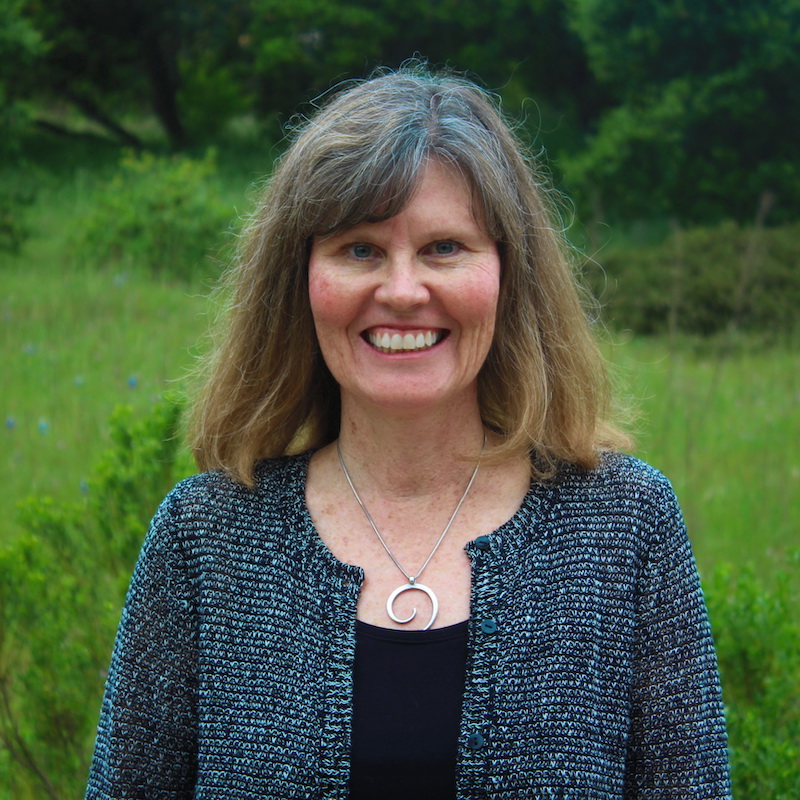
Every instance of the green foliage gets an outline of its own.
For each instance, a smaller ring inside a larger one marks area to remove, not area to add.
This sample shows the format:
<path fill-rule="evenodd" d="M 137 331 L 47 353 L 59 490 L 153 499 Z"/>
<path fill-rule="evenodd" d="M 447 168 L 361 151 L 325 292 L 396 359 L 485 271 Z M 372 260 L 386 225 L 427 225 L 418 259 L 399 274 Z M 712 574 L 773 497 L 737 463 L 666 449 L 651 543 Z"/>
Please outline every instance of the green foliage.
<path fill-rule="evenodd" d="M 101 0 L 83 0 L 79 4 L 68 0 L 23 0 L 22 5 L 27 19 L 36 29 L 45 44 L 45 51 L 30 70 L 18 70 L 16 78 L 22 89 L 47 107 L 53 102 L 70 104 L 129 144 L 135 143 L 115 122 L 111 108 L 129 110 L 146 98 L 151 87 L 167 85 L 174 81 L 174 67 L 169 46 L 173 25 L 170 3 L 108 3 Z"/>
<path fill-rule="evenodd" d="M 38 32 L 22 14 L 22 0 L 0 0 L 0 158 L 16 154 L 19 148 L 19 142 L 29 123 L 29 108 L 18 91 L 17 78 L 20 71 L 29 70 L 44 51 L 44 45 Z"/>
<path fill-rule="evenodd" d="M 24 209 L 32 200 L 32 195 L 15 190 L 0 189 L 0 252 L 18 252 L 22 243 L 28 236 L 30 231 L 24 220 Z"/>
<path fill-rule="evenodd" d="M 117 121 L 121 112 L 141 113 L 141 108 L 149 106 L 173 146 L 184 147 L 189 139 L 177 97 L 181 81 L 186 75 L 179 62 L 191 61 L 201 65 L 215 64 L 226 70 L 225 63 L 239 60 L 240 53 L 235 44 L 243 25 L 242 16 L 249 13 L 247 0 L 216 0 L 212 2 L 196 2 L 188 0 L 166 0 L 162 2 L 110 3 L 104 0 L 20 0 L 19 5 L 47 47 L 33 70 L 15 70 L 16 83 L 47 106 L 52 102 L 67 103 L 129 146 L 138 142 L 137 138 Z M 203 100 L 208 115 L 220 93 L 216 91 Z M 189 85 L 184 96 L 200 100 Z"/>
<path fill-rule="evenodd" d="M 599 197 L 604 213 L 616 217 L 668 215 L 683 221 L 716 221 L 727 216 L 742 222 L 752 216 L 760 195 L 767 190 L 777 197 L 773 220 L 794 220 L 800 208 L 800 156 L 788 131 L 800 128 L 800 105 L 792 100 L 800 77 L 800 0 L 754 0 L 722 5 L 716 0 L 697 0 L 693 3 L 650 0 L 568 0 L 571 24 L 582 40 L 593 74 L 618 105 L 601 119 L 585 150 L 572 162 L 564 164 L 568 182 L 577 195 L 586 194 L 583 205 L 589 214 L 592 191 Z"/>
<path fill-rule="evenodd" d="M 266 117 L 288 113 L 341 80 L 362 76 L 378 65 L 395 66 L 414 55 L 476 74 L 519 104 L 533 92 L 555 108 L 561 126 L 565 115 L 584 121 L 596 114 L 604 99 L 587 68 L 580 41 L 567 26 L 562 0 L 471 0 L 430 3 L 419 0 L 349 0 L 332 4 L 329 0 L 218 0 L 214 3 L 169 0 L 159 3 L 109 4 L 103 0 L 19 0 L 47 46 L 34 71 L 16 71 L 17 82 L 42 103 L 66 102 L 121 141 L 132 144 L 135 135 L 118 124 L 121 113 L 136 113 L 148 105 L 157 116 L 172 145 L 177 148 L 207 136 L 235 113 L 258 110 Z M 531 31 L 537 42 L 531 47 Z"/>
<path fill-rule="evenodd" d="M 208 142 L 219 136 L 224 127 L 233 117 L 246 113 L 253 104 L 252 97 L 241 86 L 234 65 L 219 63 L 210 56 L 206 58 L 198 58 L 192 61 L 184 60 L 180 61 L 181 83 L 177 95 L 177 100 L 182 112 L 182 120 L 194 141 Z"/>
<path fill-rule="evenodd" d="M 24 0 L 0 0 L 0 76 L 5 77 L 6 71 L 10 69 L 9 62 L 13 59 L 28 59 L 40 52 L 42 45 L 41 36 L 29 20 L 23 16 Z"/>
<path fill-rule="evenodd" d="M 112 266 L 125 269 L 142 266 L 152 273 L 185 280 L 208 272 L 208 255 L 219 242 L 220 233 L 229 226 L 233 210 L 223 202 L 214 179 L 216 168 L 214 152 L 210 149 L 202 160 L 181 156 L 168 157 L 130 152 L 123 157 L 117 174 L 96 193 L 94 210 L 83 220 L 75 233 L 72 248 L 73 261 L 92 266 Z"/>
<path fill-rule="evenodd" d="M 584 218 L 655 218 L 663 214 L 687 224 L 750 219 L 762 193 L 771 192 L 777 200 L 769 223 L 791 222 L 800 210 L 800 157 L 792 135 L 800 126 L 800 106 L 794 98 L 800 79 L 800 0 L 747 0 L 726 4 L 713 0 L 448 0 L 432 3 L 421 0 L 294 0 L 219 0 L 215 2 L 108 3 L 103 0 L 2 0 L 0 7 L 0 109 L 8 127 L 23 127 L 33 97 L 44 123 L 64 128 L 60 112 L 68 105 L 117 140 L 138 148 L 146 136 L 120 124 L 123 114 L 140 118 L 145 107 L 155 115 L 173 148 L 207 140 L 238 114 L 255 113 L 272 126 L 343 80 L 362 77 L 378 66 L 396 67 L 413 56 L 472 73 L 501 94 L 535 140 L 541 136 Z"/>
<path fill-rule="evenodd" d="M 329 3 L 324 0 L 296 0 L 291 5 L 279 0 L 252 0 L 253 17 L 248 34 L 253 40 L 254 73 L 265 81 L 260 97 L 262 109 L 287 111 L 285 104 L 307 99 L 308 92 L 326 88 L 330 80 L 351 75 L 354 69 L 363 71 L 364 66 L 375 59 L 380 51 L 380 42 L 388 32 L 379 9 L 362 2 Z"/>
<path fill-rule="evenodd" d="M 21 105 L 17 103 L 19 96 L 16 79 L 22 70 L 30 69 L 32 65 L 46 50 L 40 34 L 29 19 L 23 15 L 24 0 L 0 0 L 0 110 L 0 130 L 3 134 L 0 138 L 0 156 L 16 143 L 8 134 L 16 132 L 19 120 Z"/>
<path fill-rule="evenodd" d="M 0 163 L 19 160 L 21 141 L 29 126 L 31 114 L 30 105 L 19 93 L 16 78 L 19 70 L 28 70 L 44 49 L 40 34 L 22 14 L 23 0 L 0 0 Z M 23 207 L 32 199 L 32 192 L 27 188 L 0 186 L 0 252 L 17 252 L 28 233 L 23 217 Z"/>
<path fill-rule="evenodd" d="M 149 519 L 159 501 L 179 476 L 177 424 L 179 413 L 177 405 L 164 403 L 145 419 L 134 423 L 129 412 L 119 410 L 111 421 L 114 445 L 95 469 L 84 503 L 59 505 L 42 498 L 30 498 L 21 509 L 25 533 L 0 551 L 0 747 L 7 753 L 13 796 L 77 797 L 82 793 L 98 715 L 105 671 L 125 589 Z"/>
<path fill-rule="evenodd" d="M 591 269 L 587 271 L 591 287 L 605 308 L 606 317 L 612 326 L 646 334 L 675 333 L 680 332 L 710 336 L 729 330 L 761 332 L 779 337 L 797 329 L 800 303 L 800 274 L 796 267 L 800 260 L 800 223 L 775 228 L 743 227 L 729 221 L 718 226 L 675 230 L 661 243 L 654 245 L 629 244 L 612 249 L 601 260 L 603 270 Z"/>
<path fill-rule="evenodd" d="M 725 74 L 746 64 L 749 72 L 758 68 L 797 67 L 798 54 L 792 51 L 800 33 L 797 28 L 800 5 L 796 0 L 745 0 L 732 4 L 721 3 L 717 0 L 671 0 L 565 0 L 570 12 L 570 22 L 584 43 L 591 68 L 598 79 L 611 87 L 617 97 L 628 98 L 645 95 L 654 87 L 663 86 L 674 78 Z"/>
<path fill-rule="evenodd" d="M 800 680 L 800 553 L 795 551 L 774 573 L 770 589 L 766 589 L 750 568 L 726 566 L 716 569 L 706 587 L 706 591 L 722 678 L 727 714 L 735 798 L 739 800 L 792 800 L 800 795 L 800 697 L 797 690 Z"/>
<path fill-rule="evenodd" d="M 385 0 L 378 5 L 370 0 L 350 0 L 333 4 L 324 0 L 299 0 L 290 4 L 272 0 L 251 0 L 252 14 L 245 39 L 258 89 L 259 108 L 265 112 L 288 112 L 342 80 L 362 77 L 378 66 L 397 67 L 409 58 L 419 57 L 432 63 L 470 72 L 503 95 L 515 110 L 533 95 L 556 110 L 554 124 L 562 128 L 592 117 L 603 104 L 604 96 L 589 73 L 579 39 L 567 25 L 562 0 L 467 0 L 430 3 L 419 0 Z M 539 116 L 534 112 L 534 128 Z"/>

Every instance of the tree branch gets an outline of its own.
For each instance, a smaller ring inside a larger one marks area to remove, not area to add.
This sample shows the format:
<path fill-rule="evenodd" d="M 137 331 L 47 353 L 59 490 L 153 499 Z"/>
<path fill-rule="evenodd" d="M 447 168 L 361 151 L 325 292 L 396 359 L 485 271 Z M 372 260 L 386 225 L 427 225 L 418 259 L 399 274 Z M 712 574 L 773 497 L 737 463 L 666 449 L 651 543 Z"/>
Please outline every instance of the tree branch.
<path fill-rule="evenodd" d="M 96 122 L 102 127 L 109 131 L 123 143 L 138 150 L 142 149 L 143 145 L 140 139 L 125 129 L 109 116 L 92 100 L 75 92 L 66 86 L 62 85 L 56 89 L 57 93 L 81 110 L 86 116 Z"/>

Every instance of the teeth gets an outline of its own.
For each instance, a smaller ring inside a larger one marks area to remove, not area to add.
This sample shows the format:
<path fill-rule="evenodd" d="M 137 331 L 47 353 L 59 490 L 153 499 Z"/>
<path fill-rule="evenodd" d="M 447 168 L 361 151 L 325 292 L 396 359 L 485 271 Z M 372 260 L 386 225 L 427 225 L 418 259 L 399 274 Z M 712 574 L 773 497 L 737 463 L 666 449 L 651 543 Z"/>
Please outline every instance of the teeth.
<path fill-rule="evenodd" d="M 391 334 L 385 332 L 381 334 L 371 332 L 368 337 L 370 342 L 375 348 L 387 353 L 411 351 L 427 349 L 436 344 L 441 338 L 442 333 L 430 331 L 423 332 L 401 334 L 397 333 Z"/>

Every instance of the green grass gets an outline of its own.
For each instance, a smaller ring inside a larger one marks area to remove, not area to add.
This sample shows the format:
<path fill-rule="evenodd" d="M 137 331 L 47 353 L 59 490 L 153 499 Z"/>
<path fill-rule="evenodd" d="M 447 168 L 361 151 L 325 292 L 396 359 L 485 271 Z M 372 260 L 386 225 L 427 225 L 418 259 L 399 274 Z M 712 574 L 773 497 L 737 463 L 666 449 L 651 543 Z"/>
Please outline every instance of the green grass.
<path fill-rule="evenodd" d="M 141 278 L 101 274 L 75 274 L 67 278 L 18 270 L 5 273 L 0 345 L 4 367 L 4 387 L 1 412 L 4 420 L 0 518 L 8 526 L 16 500 L 31 494 L 48 495 L 62 501 L 78 496 L 92 465 L 107 444 L 107 420 L 116 405 L 126 404 L 142 411 L 178 382 L 192 362 L 191 350 L 205 327 L 205 301 L 179 287 L 151 283 Z"/>
<path fill-rule="evenodd" d="M 0 301 L 0 355 L 4 367 L 0 402 L 2 453 L 0 457 L 0 542 L 16 534 L 15 505 L 28 494 L 49 495 L 61 502 L 78 496 L 93 463 L 108 444 L 107 419 L 119 403 L 143 410 L 178 382 L 192 363 L 192 349 L 206 328 L 204 287 L 172 284 L 132 272 L 83 269 L 70 261 L 68 250 L 72 230 L 92 207 L 94 187 L 111 169 L 103 160 L 94 173 L 68 160 L 58 175 L 40 167 L 30 173 L 37 188 L 37 201 L 27 209 L 25 223 L 34 233 L 17 254 L 1 254 L 0 271 L 3 289 Z"/>
<path fill-rule="evenodd" d="M 774 347 L 765 349 L 743 345 L 728 354 L 719 349 L 697 348 L 696 343 L 684 342 L 672 347 L 668 341 L 638 339 L 615 348 L 613 356 L 622 378 L 640 409 L 638 454 L 669 476 L 681 501 L 698 562 L 704 572 L 719 562 L 753 563 L 760 574 L 767 575 L 775 558 L 800 545 L 800 506 L 796 501 L 800 488 L 800 456 L 794 444 L 800 440 L 800 360 L 797 349 Z"/>
<path fill-rule="evenodd" d="M 113 265 L 95 271 L 75 265 L 70 246 L 76 229 L 95 207 L 98 188 L 113 175 L 122 152 L 117 147 L 85 140 L 61 141 L 38 133 L 28 141 L 21 162 L 4 166 L 0 187 L 27 186 L 36 200 L 23 210 L 24 225 L 32 233 L 18 254 L 0 253 L 0 274 L 3 290 L 0 300 L 0 355 L 3 365 L 0 417 L 2 444 L 0 463 L 0 541 L 16 535 L 15 508 L 18 501 L 32 494 L 51 496 L 59 502 L 79 497 L 92 465 L 108 444 L 108 418 L 118 404 L 129 405 L 141 413 L 169 390 L 180 390 L 183 377 L 194 362 L 197 344 L 207 330 L 208 290 L 220 267 L 209 257 L 206 277 L 195 280 L 192 286 Z M 232 221 L 249 210 L 254 192 L 252 186 L 267 170 L 276 152 L 268 143 L 250 142 L 244 147 L 219 148 L 217 159 L 220 196 L 229 204 Z"/>

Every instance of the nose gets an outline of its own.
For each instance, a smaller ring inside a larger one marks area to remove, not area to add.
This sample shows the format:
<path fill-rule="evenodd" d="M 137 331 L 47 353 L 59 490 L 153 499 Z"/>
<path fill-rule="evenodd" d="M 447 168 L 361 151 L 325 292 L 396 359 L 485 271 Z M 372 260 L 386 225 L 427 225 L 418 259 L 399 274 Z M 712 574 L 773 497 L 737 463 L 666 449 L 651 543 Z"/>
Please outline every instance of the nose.
<path fill-rule="evenodd" d="M 399 310 L 410 309 L 427 303 L 430 298 L 430 292 L 425 281 L 425 267 L 418 263 L 415 255 L 396 255 L 388 259 L 383 269 L 380 283 L 376 289 L 375 296 L 377 301 Z"/>

